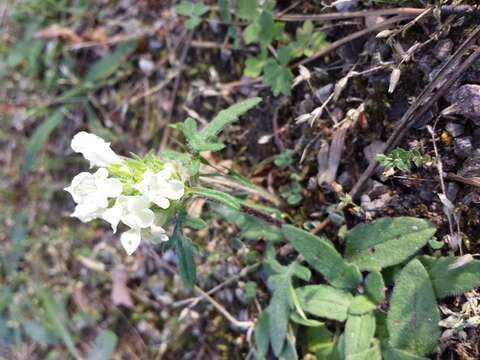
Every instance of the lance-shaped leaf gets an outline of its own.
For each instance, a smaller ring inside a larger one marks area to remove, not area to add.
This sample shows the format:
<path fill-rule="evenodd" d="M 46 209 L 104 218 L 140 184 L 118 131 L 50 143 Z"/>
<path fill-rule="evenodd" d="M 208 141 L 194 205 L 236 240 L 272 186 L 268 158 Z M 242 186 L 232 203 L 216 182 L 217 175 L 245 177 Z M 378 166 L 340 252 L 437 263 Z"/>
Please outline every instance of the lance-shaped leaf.
<path fill-rule="evenodd" d="M 240 209 L 240 201 L 235 198 L 235 197 L 223 192 L 218 191 L 201 187 L 193 187 L 189 189 L 190 193 L 213 200 L 217 201 L 238 210 Z"/>
<path fill-rule="evenodd" d="M 290 225 L 282 226 L 283 233 L 297 251 L 302 255 L 312 268 L 321 273 L 332 286 L 344 289 L 354 289 L 359 283 L 361 279 L 361 275 L 357 267 L 344 261 L 342 257 L 330 243 L 326 240 L 313 235 L 306 231 Z"/>
<path fill-rule="evenodd" d="M 480 261 L 471 259 L 467 262 L 462 263 L 463 258 L 454 256 L 438 258 L 428 257 L 425 256 L 420 258 L 429 273 L 437 298 L 443 298 L 449 296 L 461 294 L 472 289 L 480 286 Z"/>
<path fill-rule="evenodd" d="M 390 218 L 386 217 L 369 224 L 361 224 L 356 226 L 345 235 L 346 244 L 345 255 L 347 261 L 357 265 L 361 271 L 368 270 L 377 270 L 403 262 L 426 245 L 437 229 L 433 224 L 426 220 L 409 217 Z"/>
<path fill-rule="evenodd" d="M 410 353 L 421 356 L 429 354 L 435 351 L 440 333 L 438 326 L 440 318 L 439 312 L 432 284 L 427 272 L 419 260 L 415 259 L 408 263 L 400 273 L 397 279 L 391 299 L 390 308 L 387 317 L 387 325 L 390 338 L 389 343 L 392 347 L 404 350 Z"/>
<path fill-rule="evenodd" d="M 377 271 L 373 271 L 367 275 L 365 281 L 365 285 L 366 291 L 369 297 L 377 303 L 381 302 L 385 297 L 385 286 L 383 278 L 381 273 Z"/>
<path fill-rule="evenodd" d="M 182 280 L 187 288 L 192 288 L 196 281 L 196 267 L 194 258 L 195 254 L 195 249 L 193 244 L 191 240 L 182 234 L 181 226 L 181 220 L 176 225 L 174 231 L 170 240 L 174 244 L 179 261 L 179 269 Z"/>
<path fill-rule="evenodd" d="M 313 315 L 339 321 L 344 321 L 347 317 L 348 309 L 354 297 L 348 292 L 325 285 L 308 285 L 295 290 L 301 307 L 304 311 Z"/>
<path fill-rule="evenodd" d="M 345 327 L 345 353 L 348 360 L 350 355 L 351 356 L 368 350 L 375 334 L 375 317 L 372 311 L 361 315 L 348 315 Z"/>

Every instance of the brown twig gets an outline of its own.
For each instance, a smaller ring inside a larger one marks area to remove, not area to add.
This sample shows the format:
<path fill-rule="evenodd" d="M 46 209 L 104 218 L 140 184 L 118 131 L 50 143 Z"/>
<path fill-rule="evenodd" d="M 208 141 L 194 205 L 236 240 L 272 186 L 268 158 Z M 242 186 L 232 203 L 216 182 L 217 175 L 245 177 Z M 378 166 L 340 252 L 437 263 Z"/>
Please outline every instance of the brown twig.
<path fill-rule="evenodd" d="M 358 38 L 360 38 L 372 32 L 383 29 L 401 21 L 408 19 L 410 17 L 403 15 L 398 15 L 382 22 L 353 33 L 342 38 L 321 49 L 321 50 L 313 55 L 294 64 L 293 67 L 300 65 L 304 65 L 309 63 L 325 55 L 341 46 L 346 44 Z"/>

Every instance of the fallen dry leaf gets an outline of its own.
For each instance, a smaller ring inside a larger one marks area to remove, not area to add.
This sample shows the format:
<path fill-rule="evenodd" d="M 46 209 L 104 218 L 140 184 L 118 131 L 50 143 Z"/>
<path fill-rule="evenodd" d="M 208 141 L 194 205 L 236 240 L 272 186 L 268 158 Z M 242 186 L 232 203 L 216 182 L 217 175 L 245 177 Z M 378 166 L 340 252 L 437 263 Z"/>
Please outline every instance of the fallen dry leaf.
<path fill-rule="evenodd" d="M 126 270 L 122 267 L 116 267 L 113 271 L 111 278 L 112 280 L 112 286 L 111 297 L 112 303 L 116 306 L 122 305 L 128 308 L 133 308 L 134 305 L 131 297 L 130 292 L 127 286 L 128 275 Z"/>

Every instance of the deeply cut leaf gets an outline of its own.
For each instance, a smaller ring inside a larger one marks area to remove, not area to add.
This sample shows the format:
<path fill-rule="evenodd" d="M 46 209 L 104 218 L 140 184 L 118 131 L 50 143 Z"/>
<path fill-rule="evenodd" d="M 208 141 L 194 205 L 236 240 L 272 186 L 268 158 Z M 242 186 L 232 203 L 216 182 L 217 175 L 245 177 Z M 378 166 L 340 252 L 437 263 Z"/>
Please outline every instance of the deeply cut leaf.
<path fill-rule="evenodd" d="M 435 351 L 440 333 L 438 326 L 440 318 L 439 312 L 434 293 L 433 287 L 427 272 L 419 260 L 415 259 L 408 263 L 400 273 L 395 285 L 391 300 L 390 307 L 387 317 L 387 325 L 390 338 L 389 342 L 391 346 L 421 356 L 429 354 Z"/>
<path fill-rule="evenodd" d="M 386 217 L 369 224 L 361 224 L 356 226 L 345 235 L 346 244 L 345 256 L 348 261 L 358 266 L 361 271 L 370 270 L 368 271 L 377 270 L 403 262 L 418 251 L 427 244 L 436 231 L 435 225 L 426 220 L 409 217 L 404 217 L 390 218 Z"/>

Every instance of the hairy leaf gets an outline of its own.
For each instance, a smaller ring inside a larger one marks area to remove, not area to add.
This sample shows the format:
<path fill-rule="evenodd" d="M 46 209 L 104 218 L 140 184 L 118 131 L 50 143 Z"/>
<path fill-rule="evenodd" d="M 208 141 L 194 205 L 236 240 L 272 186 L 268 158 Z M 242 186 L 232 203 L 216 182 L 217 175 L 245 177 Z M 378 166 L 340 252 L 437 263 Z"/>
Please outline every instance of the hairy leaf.
<path fill-rule="evenodd" d="M 304 311 L 313 315 L 339 321 L 344 321 L 347 317 L 348 309 L 353 299 L 352 295 L 348 292 L 325 285 L 308 285 L 296 289 L 296 293 L 300 304 Z"/>
<path fill-rule="evenodd" d="M 364 295 L 357 295 L 353 300 L 348 310 L 349 314 L 356 315 L 362 315 L 372 311 L 376 308 L 376 304 L 370 300 L 370 298 Z"/>
<path fill-rule="evenodd" d="M 227 125 L 237 120 L 239 116 L 245 113 L 252 108 L 262 101 L 262 99 L 258 97 L 254 97 L 243 101 L 233 105 L 226 109 L 219 112 L 209 124 L 203 129 L 199 135 L 204 141 L 209 140 L 214 137 L 218 135 L 223 129 Z"/>
<path fill-rule="evenodd" d="M 366 291 L 369 297 L 377 303 L 381 302 L 385 297 L 385 286 L 382 275 L 379 271 L 373 271 L 368 274 L 365 280 L 365 285 Z"/>
<path fill-rule="evenodd" d="M 267 311 L 263 311 L 259 316 L 255 328 L 255 342 L 257 350 L 261 356 L 265 356 L 267 354 L 270 340 L 269 337 L 269 331 L 270 327 L 269 322 L 269 315 Z"/>
<path fill-rule="evenodd" d="M 387 317 L 387 325 L 390 338 L 389 342 L 391 346 L 421 356 L 429 354 L 435 351 L 440 333 L 438 326 L 440 318 L 438 307 L 435 298 L 433 287 L 427 272 L 419 260 L 415 259 L 408 263 L 400 273 L 395 285 L 391 300 L 390 307 Z"/>
<path fill-rule="evenodd" d="M 388 218 L 386 217 L 369 224 L 361 224 L 356 226 L 346 234 L 345 238 L 346 242 L 345 256 L 347 260 L 358 266 L 361 271 L 368 270 L 377 270 L 403 262 L 418 251 L 427 244 L 436 231 L 435 225 L 426 220 L 409 217 Z"/>
<path fill-rule="evenodd" d="M 195 249 L 190 239 L 186 237 L 182 234 L 181 225 L 179 221 L 176 225 L 173 233 L 171 239 L 175 247 L 176 251 L 179 261 L 179 269 L 182 280 L 187 287 L 192 289 L 195 284 L 196 280 L 196 269 L 194 257 L 195 255 Z"/>
<path fill-rule="evenodd" d="M 426 268 L 430 276 L 437 298 L 442 298 L 454 295 L 459 295 L 472 289 L 480 286 L 480 260 L 472 260 L 466 263 L 461 266 L 457 267 L 453 264 L 458 264 L 460 257 L 454 256 L 436 258 L 424 256 L 419 258 Z"/>
<path fill-rule="evenodd" d="M 241 209 L 240 208 L 240 201 L 234 197 L 228 194 L 218 191 L 201 187 L 193 187 L 188 190 L 192 193 L 206 198 L 214 200 L 229 206 L 237 210 Z"/>
<path fill-rule="evenodd" d="M 347 356 L 345 360 L 382 360 L 382 356 L 379 342 L 374 339 L 373 344 L 373 346 L 366 350 L 362 352 Z"/>
<path fill-rule="evenodd" d="M 357 354 L 369 349 L 370 343 L 372 342 L 375 332 L 375 317 L 371 311 L 362 315 L 348 315 L 348 317 L 345 326 L 345 352 L 347 359 L 352 355 Z"/>
<path fill-rule="evenodd" d="M 392 347 L 387 345 L 383 351 L 383 356 L 384 360 L 428 360 L 428 358 L 411 354 L 405 351 L 393 348 Z"/>
<path fill-rule="evenodd" d="M 93 349 L 92 348 L 88 355 L 88 360 L 110 360 L 114 352 L 118 339 L 115 333 L 108 330 L 102 330 L 98 335 L 95 341 L 95 345 Z"/>
<path fill-rule="evenodd" d="M 335 287 L 347 289 L 355 289 L 361 280 L 361 275 L 356 266 L 345 262 L 341 256 L 331 244 L 326 240 L 313 235 L 306 231 L 290 225 L 286 225 L 282 227 L 282 231 L 285 236 L 291 243 L 295 249 L 302 255 L 312 268 L 321 273 L 330 284 Z"/>

